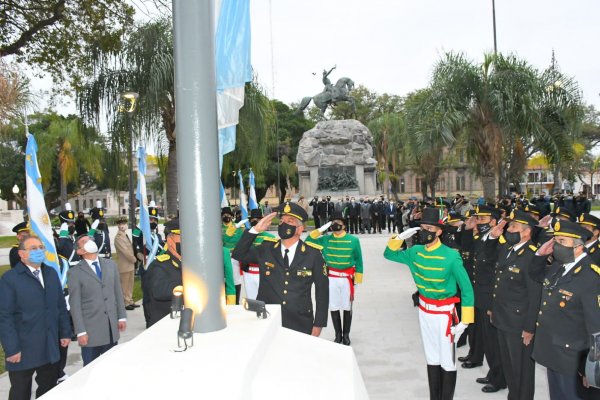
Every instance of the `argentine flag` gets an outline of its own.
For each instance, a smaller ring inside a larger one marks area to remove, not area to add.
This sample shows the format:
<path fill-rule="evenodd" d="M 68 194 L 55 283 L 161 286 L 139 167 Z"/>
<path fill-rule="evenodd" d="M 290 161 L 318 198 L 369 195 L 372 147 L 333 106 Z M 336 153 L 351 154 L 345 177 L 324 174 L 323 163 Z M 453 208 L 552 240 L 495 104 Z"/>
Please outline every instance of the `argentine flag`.
<path fill-rule="evenodd" d="M 240 185 L 239 191 L 240 193 L 240 200 L 241 218 L 242 220 L 247 219 L 248 219 L 248 213 L 246 195 L 245 193 L 242 174 L 240 170 L 238 170 L 238 174 Z M 250 226 L 249 222 L 244 223 L 249 230 Z"/>
<path fill-rule="evenodd" d="M 249 177 L 249 209 L 251 210 L 259 208 L 256 196 L 255 187 L 255 177 L 253 172 L 251 168 L 250 170 Z"/>
<path fill-rule="evenodd" d="M 145 174 L 146 174 L 146 155 L 144 147 L 140 146 L 137 151 L 138 171 L 138 181 L 136 197 L 140 205 L 139 209 L 140 217 L 139 215 L 140 220 L 139 225 L 144 237 L 146 243 L 146 247 L 151 250 L 153 241 L 150 226 L 148 204 L 147 198 Z M 135 226 L 135 221 L 132 221 L 132 226 Z"/>
<path fill-rule="evenodd" d="M 56 270 L 59 278 L 61 278 L 60 267 L 50 222 L 44 199 L 44 195 L 41 183 L 42 179 L 38 166 L 37 157 L 37 144 L 34 135 L 27 133 L 26 157 L 25 163 L 27 198 L 27 205 L 30 227 L 35 234 L 42 242 L 46 250 L 46 258 L 44 263 Z"/>
<path fill-rule="evenodd" d="M 244 106 L 244 99 L 245 83 L 252 80 L 252 71 L 250 53 L 250 5 L 249 0 L 222 0 L 220 7 L 216 7 L 218 13 L 215 40 L 216 83 L 217 89 L 217 103 L 219 146 L 219 167 L 221 171 L 223 156 L 235 149 L 236 141 L 236 126 L 239 121 L 239 110 Z"/>
<path fill-rule="evenodd" d="M 229 204 L 226 196 L 224 187 L 221 179 L 220 184 L 220 196 L 221 208 L 228 207 L 229 207 Z"/>

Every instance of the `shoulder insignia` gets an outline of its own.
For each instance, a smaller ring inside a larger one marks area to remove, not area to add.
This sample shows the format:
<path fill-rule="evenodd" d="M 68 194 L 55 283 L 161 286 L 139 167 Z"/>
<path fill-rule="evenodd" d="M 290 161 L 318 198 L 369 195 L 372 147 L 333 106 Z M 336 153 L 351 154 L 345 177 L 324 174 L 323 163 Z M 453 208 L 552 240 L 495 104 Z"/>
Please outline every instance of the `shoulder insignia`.
<path fill-rule="evenodd" d="M 19 246 L 19 244 L 13 244 L 12 247 L 14 248 L 18 248 Z"/>
<path fill-rule="evenodd" d="M 599 275 L 600 275 L 600 267 L 594 264 L 591 264 L 591 268 Z"/>
<path fill-rule="evenodd" d="M 170 255 L 166 254 L 164 254 L 156 257 L 156 260 L 160 261 L 158 262 L 163 262 L 170 259 Z"/>
<path fill-rule="evenodd" d="M 277 239 L 273 237 L 268 236 L 264 236 L 264 241 L 274 242 L 278 242 L 278 239 Z"/>
<path fill-rule="evenodd" d="M 520 256 L 521 255 L 524 253 L 525 249 L 522 249 L 516 254 Z"/>
<path fill-rule="evenodd" d="M 538 248 L 532 244 L 528 246 L 530 250 L 534 251 L 532 252 L 537 252 Z"/>
<path fill-rule="evenodd" d="M 479 237 L 480 236 L 476 235 L 475 234 L 474 239 L 478 240 L 476 239 L 479 239 Z"/>
<path fill-rule="evenodd" d="M 301 252 L 305 252 L 306 250 L 306 248 L 304 244 L 303 244 L 301 248 Z"/>
<path fill-rule="evenodd" d="M 581 266 L 577 267 L 574 271 L 574 274 L 577 274 L 581 271 L 582 267 Z"/>
<path fill-rule="evenodd" d="M 500 244 L 504 244 L 507 243 L 506 238 L 505 240 L 504 235 L 501 235 L 499 238 L 499 242 Z"/>
<path fill-rule="evenodd" d="M 596 249 L 594 246 L 590 251 L 590 253 L 594 253 Z"/>
<path fill-rule="evenodd" d="M 311 242 L 305 242 L 305 244 L 316 249 L 320 251 L 323 249 L 323 246 L 321 246 L 315 243 Z"/>

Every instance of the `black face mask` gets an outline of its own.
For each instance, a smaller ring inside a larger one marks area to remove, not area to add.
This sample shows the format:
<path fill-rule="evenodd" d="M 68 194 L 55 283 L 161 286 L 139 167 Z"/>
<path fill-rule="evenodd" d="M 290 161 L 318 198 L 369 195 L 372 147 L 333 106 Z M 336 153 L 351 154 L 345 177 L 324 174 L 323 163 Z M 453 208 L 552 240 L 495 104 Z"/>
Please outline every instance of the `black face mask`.
<path fill-rule="evenodd" d="M 335 232 L 338 232 L 342 230 L 344 226 L 338 223 L 333 223 L 331 226 L 331 230 Z"/>
<path fill-rule="evenodd" d="M 553 246 L 553 256 L 555 260 L 561 264 L 573 263 L 575 259 L 574 254 L 574 248 L 565 246 L 559 243 L 555 242 Z"/>
<path fill-rule="evenodd" d="M 223 216 L 222 219 L 223 222 L 226 223 L 230 223 L 231 221 L 231 217 L 227 216 Z"/>
<path fill-rule="evenodd" d="M 158 224 L 154 222 L 151 222 L 150 225 L 151 230 L 155 230 L 157 228 Z"/>
<path fill-rule="evenodd" d="M 181 256 L 182 252 L 181 254 L 181 242 L 177 243 L 176 244 L 176 249 L 177 253 Z"/>
<path fill-rule="evenodd" d="M 450 234 L 454 234 L 457 233 L 458 229 L 458 227 L 449 225 L 444 229 Z"/>
<path fill-rule="evenodd" d="M 422 244 L 428 244 L 434 241 L 436 237 L 436 233 L 425 229 L 421 229 L 419 232 L 419 242 Z"/>
<path fill-rule="evenodd" d="M 250 224 L 251 226 L 255 226 L 259 221 L 256 219 L 252 219 L 251 221 L 250 219 Z"/>
<path fill-rule="evenodd" d="M 508 231 L 504 233 L 504 237 L 509 245 L 514 245 L 520 242 L 521 241 L 521 237 L 519 232 L 508 232 Z"/>
<path fill-rule="evenodd" d="M 75 231 L 75 227 L 73 226 L 69 226 L 68 229 L 69 234 L 71 234 L 72 235 Z"/>
<path fill-rule="evenodd" d="M 278 227 L 278 233 L 281 239 L 288 239 L 294 236 L 296 232 L 296 226 L 291 225 L 286 223 L 281 223 Z"/>
<path fill-rule="evenodd" d="M 488 232 L 491 228 L 491 227 L 489 223 L 484 223 L 486 224 L 477 224 L 478 231 L 480 235 L 482 235 Z"/>
<path fill-rule="evenodd" d="M 100 230 L 105 230 L 106 225 L 104 224 L 106 223 L 99 223 L 97 229 Z"/>

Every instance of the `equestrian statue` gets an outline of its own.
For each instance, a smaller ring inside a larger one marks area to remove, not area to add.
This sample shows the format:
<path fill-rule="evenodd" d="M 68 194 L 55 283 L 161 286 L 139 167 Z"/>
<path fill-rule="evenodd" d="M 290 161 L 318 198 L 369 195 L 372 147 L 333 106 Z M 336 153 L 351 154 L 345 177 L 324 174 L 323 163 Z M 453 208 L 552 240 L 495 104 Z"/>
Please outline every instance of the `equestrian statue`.
<path fill-rule="evenodd" d="M 342 101 L 346 101 L 350 103 L 354 113 L 356 109 L 355 100 L 349 93 L 354 87 L 354 82 L 349 78 L 345 77 L 339 78 L 335 85 L 333 85 L 328 77 L 335 68 L 337 67 L 335 66 L 328 71 L 323 69 L 322 81 L 325 86 L 322 92 L 312 97 L 304 97 L 301 102 L 296 112 L 298 114 L 306 108 L 312 100 L 317 108 L 320 110 L 323 116 L 328 106 L 332 106 Z"/>

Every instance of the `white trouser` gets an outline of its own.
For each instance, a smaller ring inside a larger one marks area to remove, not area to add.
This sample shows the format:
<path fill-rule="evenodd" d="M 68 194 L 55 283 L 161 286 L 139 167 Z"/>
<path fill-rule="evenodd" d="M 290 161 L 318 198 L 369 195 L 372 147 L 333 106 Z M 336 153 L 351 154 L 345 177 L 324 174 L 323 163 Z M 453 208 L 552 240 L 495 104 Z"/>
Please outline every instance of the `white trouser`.
<path fill-rule="evenodd" d="M 339 310 L 349 311 L 351 310 L 350 291 L 350 284 L 348 279 L 344 277 L 337 277 L 329 276 L 329 307 L 330 311 L 341 311 Z"/>
<path fill-rule="evenodd" d="M 231 258 L 233 274 L 234 285 L 240 285 L 242 282 L 241 274 L 240 269 L 240 265 L 239 261 L 235 260 L 236 259 Z"/>
<path fill-rule="evenodd" d="M 456 371 L 456 366 L 453 354 L 453 349 L 455 345 L 451 339 L 451 336 L 445 336 L 448 328 L 449 317 L 445 314 L 434 314 L 428 313 L 419 308 L 419 321 L 426 359 L 428 365 L 439 365 L 446 371 Z M 420 304 L 430 310 L 438 312 L 443 311 L 447 311 L 454 313 L 454 305 L 438 306 L 425 305 L 421 299 Z"/>
<path fill-rule="evenodd" d="M 249 267 L 251 272 L 246 272 L 243 274 L 245 291 L 246 293 L 246 298 L 255 300 L 257 296 L 258 292 L 260 276 L 258 273 L 251 273 L 255 271 L 258 272 L 258 267 Z"/>

